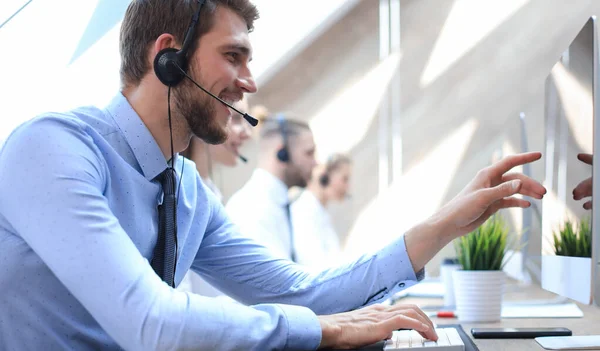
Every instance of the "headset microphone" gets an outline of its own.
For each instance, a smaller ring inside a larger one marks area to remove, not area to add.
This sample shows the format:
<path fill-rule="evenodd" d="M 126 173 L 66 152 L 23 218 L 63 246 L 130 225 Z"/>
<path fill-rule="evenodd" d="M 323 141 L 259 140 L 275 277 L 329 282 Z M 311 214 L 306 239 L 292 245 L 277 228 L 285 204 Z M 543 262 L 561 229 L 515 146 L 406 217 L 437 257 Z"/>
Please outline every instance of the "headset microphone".
<path fill-rule="evenodd" d="M 226 150 L 241 160 L 242 162 L 247 163 L 248 161 L 248 159 L 240 154 L 236 151 L 227 146 L 227 144 L 223 144 L 223 146 L 225 149 Z"/>

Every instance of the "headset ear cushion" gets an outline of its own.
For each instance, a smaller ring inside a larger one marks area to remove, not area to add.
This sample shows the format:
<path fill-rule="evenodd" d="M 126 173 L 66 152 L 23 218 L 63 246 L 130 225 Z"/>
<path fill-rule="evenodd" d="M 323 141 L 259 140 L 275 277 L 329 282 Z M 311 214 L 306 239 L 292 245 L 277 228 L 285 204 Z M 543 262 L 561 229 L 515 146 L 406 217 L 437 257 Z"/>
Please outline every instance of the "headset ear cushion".
<path fill-rule="evenodd" d="M 285 163 L 289 162 L 289 154 L 287 148 L 280 148 L 282 149 L 278 150 L 277 155 L 278 160 Z"/>
<path fill-rule="evenodd" d="M 322 185 L 320 186 L 326 187 L 329 183 L 329 176 L 326 172 L 319 177 L 319 183 Z"/>
<path fill-rule="evenodd" d="M 178 66 L 185 71 L 187 70 L 187 61 L 184 55 L 179 55 L 177 48 L 164 48 L 155 57 L 153 65 L 154 69 L 156 75 L 162 83 L 168 86 L 175 86 L 181 82 L 186 76 L 176 67 Z"/>

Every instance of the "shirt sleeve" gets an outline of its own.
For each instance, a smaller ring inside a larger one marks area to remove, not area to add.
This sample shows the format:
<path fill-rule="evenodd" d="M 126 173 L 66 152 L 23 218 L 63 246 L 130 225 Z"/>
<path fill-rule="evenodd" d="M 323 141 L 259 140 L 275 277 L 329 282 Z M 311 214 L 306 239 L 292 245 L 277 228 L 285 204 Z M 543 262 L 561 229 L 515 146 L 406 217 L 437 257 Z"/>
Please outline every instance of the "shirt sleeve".
<path fill-rule="evenodd" d="M 250 238 L 239 233 L 238 228 L 228 219 L 221 206 L 217 203 L 207 232 L 192 267 L 196 271 L 211 284 L 239 301 L 249 304 L 271 302 L 306 306 L 319 315 L 348 311 L 364 306 L 383 301 L 397 292 L 415 284 L 423 276 L 415 274 L 407 253 L 403 236 L 376 253 L 364 255 L 352 262 L 339 267 L 325 270 L 319 273 L 313 273 L 303 267 L 288 260 L 276 258 L 266 248 Z"/>
<path fill-rule="evenodd" d="M 109 181 L 107 165 L 85 126 L 76 121 L 48 117 L 38 119 L 18 129 L 6 142 L 0 153 L 0 192 L 4 200 L 0 200 L 0 212 L 14 229 L 51 270 L 56 277 L 120 346 L 128 350 L 164 350 L 168 349 L 205 350 L 247 350 L 316 349 L 320 342 L 321 332 L 316 315 L 306 308 L 273 304 L 261 304 L 251 307 L 177 291 L 162 282 L 138 250 L 111 211 L 103 191 Z"/>

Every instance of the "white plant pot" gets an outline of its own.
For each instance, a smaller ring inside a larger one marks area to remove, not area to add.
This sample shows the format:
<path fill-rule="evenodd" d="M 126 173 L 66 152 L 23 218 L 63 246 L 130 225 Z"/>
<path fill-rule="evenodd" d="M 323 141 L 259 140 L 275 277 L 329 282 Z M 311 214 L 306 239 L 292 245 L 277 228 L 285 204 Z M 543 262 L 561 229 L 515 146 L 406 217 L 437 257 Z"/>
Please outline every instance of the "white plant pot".
<path fill-rule="evenodd" d="M 499 321 L 501 317 L 502 299 L 505 286 L 505 273 L 502 271 L 473 271 L 457 270 L 452 273 L 454 290 L 456 302 L 456 312 L 460 321 L 469 322 L 492 322 Z"/>

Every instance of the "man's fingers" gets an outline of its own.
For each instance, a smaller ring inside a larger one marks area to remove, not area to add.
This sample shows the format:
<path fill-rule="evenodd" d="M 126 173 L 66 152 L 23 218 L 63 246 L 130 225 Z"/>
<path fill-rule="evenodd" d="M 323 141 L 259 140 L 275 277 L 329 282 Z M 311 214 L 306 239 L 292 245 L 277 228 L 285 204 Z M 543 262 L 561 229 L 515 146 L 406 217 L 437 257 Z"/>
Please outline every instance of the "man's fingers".
<path fill-rule="evenodd" d="M 592 178 L 588 178 L 580 183 L 574 188 L 573 193 L 573 199 L 576 200 L 580 200 L 584 198 L 584 197 L 591 196 L 592 194 Z"/>
<path fill-rule="evenodd" d="M 512 197 L 508 198 L 506 198 L 500 201 L 497 207 L 497 209 L 511 208 L 514 207 L 527 208 L 531 206 L 530 202 L 525 200 Z"/>
<path fill-rule="evenodd" d="M 425 322 L 424 323 L 428 324 L 431 329 L 434 330 L 435 327 L 434 324 L 428 316 L 419 308 L 415 306 L 415 312 L 419 314 L 421 316 L 421 320 Z"/>
<path fill-rule="evenodd" d="M 592 165 L 593 163 L 593 156 L 594 155 L 585 153 L 581 153 L 577 155 L 577 158 L 581 161 L 589 165 Z"/>
<path fill-rule="evenodd" d="M 434 325 L 430 318 L 417 306 L 408 304 L 409 305 L 395 305 L 395 312 L 403 314 L 410 316 L 409 317 L 417 319 L 424 323 L 428 324 L 433 330 Z"/>
<path fill-rule="evenodd" d="M 498 201 L 511 196 L 519 192 L 521 188 L 522 184 L 521 180 L 517 179 L 506 182 L 500 184 L 495 187 L 482 189 L 480 191 L 482 200 L 484 201 L 487 207 Z"/>
<path fill-rule="evenodd" d="M 520 191 L 518 192 L 521 194 L 525 196 L 531 197 L 539 200 L 543 198 L 543 194 L 540 194 L 529 190 L 523 186 L 522 186 Z"/>
<path fill-rule="evenodd" d="M 590 201 L 585 202 L 583 206 L 583 208 L 587 210 L 591 210 L 593 207 L 593 201 L 590 200 Z"/>
<path fill-rule="evenodd" d="M 390 318 L 384 322 L 386 329 L 387 327 L 394 328 L 391 330 L 404 329 L 412 329 L 422 334 L 426 338 L 430 340 L 437 341 L 437 335 L 434 329 L 432 329 L 429 325 L 422 322 L 417 319 L 412 318 L 401 314 L 397 314 Z"/>
<path fill-rule="evenodd" d="M 410 317 L 403 314 L 396 313 L 388 315 L 390 316 L 381 322 L 383 323 L 387 330 L 412 329 L 424 332 L 430 329 L 430 327 L 424 323 L 415 318 Z"/>
<path fill-rule="evenodd" d="M 511 155 L 504 158 L 491 166 L 492 172 L 494 174 L 500 175 L 506 173 L 515 167 L 521 165 L 535 161 L 541 158 L 541 152 L 530 152 L 528 153 L 523 153 L 515 155 Z"/>
<path fill-rule="evenodd" d="M 520 193 L 526 196 L 533 197 L 537 199 L 541 199 L 547 192 L 544 186 L 538 182 L 527 176 L 521 173 L 510 173 L 502 176 L 502 182 L 505 182 L 517 179 L 521 180 L 522 184 Z"/>

